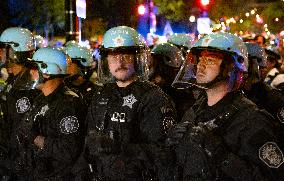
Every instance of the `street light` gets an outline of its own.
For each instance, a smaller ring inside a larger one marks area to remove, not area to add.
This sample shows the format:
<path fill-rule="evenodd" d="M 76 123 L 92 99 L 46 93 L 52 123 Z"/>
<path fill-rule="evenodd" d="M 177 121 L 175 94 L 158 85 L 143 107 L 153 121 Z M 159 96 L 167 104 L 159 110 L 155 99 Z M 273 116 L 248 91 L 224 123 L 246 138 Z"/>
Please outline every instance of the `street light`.
<path fill-rule="evenodd" d="M 144 15 L 146 11 L 146 9 L 144 5 L 142 4 L 138 6 L 138 14 L 140 15 Z"/>
<path fill-rule="evenodd" d="M 201 0 L 201 4 L 202 6 L 206 6 L 209 5 L 209 0 Z"/>

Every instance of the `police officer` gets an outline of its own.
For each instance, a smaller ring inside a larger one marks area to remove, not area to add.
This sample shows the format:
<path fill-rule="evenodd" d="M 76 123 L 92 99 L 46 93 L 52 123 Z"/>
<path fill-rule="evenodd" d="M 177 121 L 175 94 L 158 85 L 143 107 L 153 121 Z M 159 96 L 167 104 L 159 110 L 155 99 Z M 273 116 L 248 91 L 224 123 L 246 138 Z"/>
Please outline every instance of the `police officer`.
<path fill-rule="evenodd" d="M 102 51 L 101 73 L 99 76 L 102 80 L 107 81 L 103 89 L 95 95 L 89 108 L 87 117 L 88 125 L 87 147 L 86 154 L 92 166 L 92 170 L 96 176 L 103 180 L 122 181 L 139 180 L 143 181 L 150 180 L 170 180 L 170 170 L 169 163 L 171 162 L 167 150 L 164 150 L 164 141 L 168 130 L 175 121 L 175 112 L 172 104 L 169 98 L 156 86 L 145 80 L 145 60 L 141 60 L 139 54 L 145 48 L 139 44 L 138 33 L 132 28 L 125 26 L 119 26 L 110 29 L 106 32 L 103 39 Z"/>
<path fill-rule="evenodd" d="M 174 45 L 169 43 L 163 43 L 157 45 L 152 49 L 151 53 L 153 64 L 153 68 L 154 70 L 152 74 L 149 78 L 150 81 L 162 88 L 163 91 L 171 97 L 175 104 L 175 109 L 176 107 L 178 117 L 177 121 L 181 120 L 184 113 L 188 108 L 188 107 L 192 106 L 195 100 L 192 91 L 189 89 L 177 89 L 171 86 L 172 83 L 184 61 L 184 58 L 181 50 Z"/>
<path fill-rule="evenodd" d="M 177 126 L 176 134 L 183 133 L 177 129 L 188 128 L 176 149 L 178 161 L 178 174 L 181 180 L 283 180 L 278 174 L 283 173 L 283 153 L 279 145 L 276 122 L 273 122 L 269 114 L 258 109 L 256 105 L 244 97 L 238 90 L 242 81 L 243 73 L 247 71 L 247 48 L 239 37 L 228 33 L 220 33 L 209 34 L 200 39 L 193 47 L 189 55 L 191 61 L 187 61 L 188 64 L 176 80 L 185 83 L 198 86 L 206 91 L 206 96 L 200 97 L 195 104 L 186 113 L 181 124 Z M 196 71 L 191 69 L 196 66 Z"/>
<path fill-rule="evenodd" d="M 11 27 L 2 32 L 0 40 L 3 44 L 7 45 L 6 53 L 6 57 L 8 61 L 6 66 L 8 70 L 9 76 L 7 80 L 7 85 L 2 96 L 2 98 L 5 103 L 6 111 L 4 111 L 4 118 L 9 127 L 10 128 L 6 130 L 9 132 L 10 142 L 8 147 L 11 151 L 9 156 L 11 161 L 15 164 L 13 167 L 14 169 L 18 163 L 15 163 L 18 158 L 21 157 L 22 152 L 20 144 L 17 138 L 17 129 L 22 118 L 25 113 L 30 109 L 33 102 L 34 97 L 38 95 L 39 91 L 35 90 L 27 90 L 22 86 L 22 82 L 25 82 L 28 75 L 29 66 L 28 62 L 28 58 L 31 58 L 33 53 L 35 49 L 33 35 L 28 29 L 16 27 Z M 24 175 L 19 177 L 24 178 Z"/>
<path fill-rule="evenodd" d="M 248 69 L 247 73 L 244 77 L 244 82 L 242 88 L 242 89 L 247 97 L 259 106 L 260 106 L 260 102 L 263 101 L 263 96 L 265 96 L 266 92 L 267 92 L 261 76 L 262 69 L 266 69 L 267 65 L 267 54 L 265 53 L 265 49 L 254 43 L 245 43 L 248 53 Z"/>
<path fill-rule="evenodd" d="M 70 75 L 65 79 L 65 84 L 74 91 L 80 95 L 81 95 L 85 102 L 88 104 L 90 103 L 92 95 L 99 87 L 99 85 L 94 83 L 89 80 L 94 71 L 95 67 L 96 67 L 96 63 L 93 59 L 92 53 L 90 52 L 92 51 L 87 48 L 81 46 L 77 43 L 66 42 L 67 46 L 63 48 L 65 52 L 66 53 L 71 57 L 72 63 L 69 69 L 69 71 Z"/>
<path fill-rule="evenodd" d="M 42 93 L 37 97 L 31 110 L 26 114 L 19 130 L 18 131 L 21 138 L 28 143 L 28 150 L 31 155 L 28 171 L 29 176 L 28 180 L 53 180 L 59 181 L 84 180 L 84 169 L 88 169 L 87 165 L 80 161 L 80 155 L 83 151 L 84 137 L 84 121 L 86 112 L 86 108 L 77 94 L 66 87 L 63 82 L 64 77 L 68 74 L 67 69 L 70 65 L 71 61 L 64 52 L 50 48 L 41 48 L 36 51 L 33 56 L 33 69 L 29 70 L 31 83 L 26 83 L 33 86 L 29 88 L 34 88 L 39 89 Z M 25 136 L 21 136 L 29 128 L 30 135 Z"/>
<path fill-rule="evenodd" d="M 281 73 L 281 64 L 278 62 L 281 60 L 281 56 L 275 51 L 267 48 L 265 51 L 267 55 L 267 66 L 266 70 L 262 73 L 263 75 L 264 82 L 270 85 L 273 80 L 279 73 L 279 70 Z"/>

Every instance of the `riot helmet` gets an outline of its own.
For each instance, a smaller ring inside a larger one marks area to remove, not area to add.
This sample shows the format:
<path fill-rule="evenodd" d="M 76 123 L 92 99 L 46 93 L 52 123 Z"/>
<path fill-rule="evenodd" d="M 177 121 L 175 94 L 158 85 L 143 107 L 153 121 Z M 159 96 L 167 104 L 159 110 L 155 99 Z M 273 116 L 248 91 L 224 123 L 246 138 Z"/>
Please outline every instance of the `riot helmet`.
<path fill-rule="evenodd" d="M 68 54 L 71 57 L 72 63 L 76 64 L 79 70 L 72 73 L 71 72 L 71 76 L 76 75 L 84 77 L 85 79 L 89 79 L 89 78 L 92 74 L 92 72 L 95 62 L 93 58 L 91 50 L 85 47 L 81 46 L 77 43 L 73 43 L 69 44 L 65 47 L 63 49 L 67 55 Z"/>
<path fill-rule="evenodd" d="M 169 39 L 166 41 L 176 46 L 182 50 L 183 54 L 183 56 L 186 56 L 187 53 L 190 48 L 191 48 L 193 44 L 193 40 L 188 34 L 182 33 L 178 33 L 180 34 L 174 33 L 176 34 L 171 35 Z"/>
<path fill-rule="evenodd" d="M 35 49 L 34 39 L 33 35 L 28 29 L 17 27 L 11 27 L 3 31 L 0 37 L 1 44 L 5 44 L 10 46 L 15 51 L 12 53 L 10 50 L 8 51 L 15 55 L 8 55 L 9 58 L 10 56 L 9 62 L 14 63 L 24 63 L 29 58 L 31 58 L 33 53 Z"/>
<path fill-rule="evenodd" d="M 247 48 L 248 52 L 248 70 L 246 79 L 245 84 L 246 82 L 246 87 L 258 82 L 259 82 L 262 80 L 261 75 L 261 70 L 265 68 L 267 65 L 267 55 L 265 52 L 264 48 L 263 48 L 258 45 L 259 44 L 246 42 L 245 44 Z"/>
<path fill-rule="evenodd" d="M 267 67 L 269 70 L 273 68 L 278 68 L 276 69 L 280 68 L 280 65 L 279 60 L 281 60 L 281 57 L 278 52 L 277 52 L 273 49 L 266 48 L 265 51 L 267 55 Z"/>
<path fill-rule="evenodd" d="M 184 60 L 182 53 L 182 51 L 174 45 L 169 43 L 163 43 L 157 45 L 152 49 L 151 54 L 153 61 L 153 70 L 154 68 L 153 75 L 149 78 L 151 79 L 156 77 L 154 76 L 161 76 L 161 78 L 167 80 L 168 83 L 171 84 Z"/>
<path fill-rule="evenodd" d="M 27 67 L 28 67 L 30 71 L 26 71 L 20 78 L 16 80 L 15 85 L 21 89 L 35 89 L 41 84 L 49 80 L 60 77 L 64 78 L 64 77 L 68 75 L 68 68 L 71 64 L 71 60 L 69 56 L 68 56 L 62 51 L 56 49 L 50 48 L 39 48 L 34 54 L 31 60 L 27 63 Z M 30 72 L 34 70 L 38 71 L 36 75 L 34 75 Z"/>
<path fill-rule="evenodd" d="M 228 33 L 219 32 L 217 33 L 209 34 L 203 37 L 196 42 L 190 50 L 190 53 L 188 53 L 186 60 L 182 66 L 172 85 L 174 87 L 181 89 L 188 88 L 194 86 L 204 89 L 208 89 L 209 88 L 218 82 L 223 81 L 228 81 L 230 91 L 239 88 L 240 85 L 243 79 L 243 73 L 247 72 L 248 60 L 248 56 L 247 49 L 243 41 L 238 37 L 232 34 Z M 202 62 L 207 65 L 212 65 L 214 62 L 210 60 L 214 58 L 220 59 L 219 72 L 214 79 L 209 82 L 201 83 L 196 80 L 196 75 L 198 68 L 199 63 L 202 59 Z M 219 54 L 219 57 L 207 58 L 206 56 L 211 54 Z"/>

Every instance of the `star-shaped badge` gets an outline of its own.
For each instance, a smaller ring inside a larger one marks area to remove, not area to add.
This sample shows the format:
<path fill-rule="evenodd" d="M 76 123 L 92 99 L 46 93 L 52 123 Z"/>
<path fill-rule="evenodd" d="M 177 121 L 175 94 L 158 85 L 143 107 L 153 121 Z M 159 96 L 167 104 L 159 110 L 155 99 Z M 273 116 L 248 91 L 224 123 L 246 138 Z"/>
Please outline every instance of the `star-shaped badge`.
<path fill-rule="evenodd" d="M 127 106 L 132 109 L 132 105 L 138 100 L 132 95 L 134 94 L 129 95 L 124 97 L 123 96 L 124 101 L 122 106 Z"/>
<path fill-rule="evenodd" d="M 125 39 L 120 36 L 119 36 L 115 38 L 114 37 L 113 41 L 116 46 L 122 46 L 124 43 Z"/>

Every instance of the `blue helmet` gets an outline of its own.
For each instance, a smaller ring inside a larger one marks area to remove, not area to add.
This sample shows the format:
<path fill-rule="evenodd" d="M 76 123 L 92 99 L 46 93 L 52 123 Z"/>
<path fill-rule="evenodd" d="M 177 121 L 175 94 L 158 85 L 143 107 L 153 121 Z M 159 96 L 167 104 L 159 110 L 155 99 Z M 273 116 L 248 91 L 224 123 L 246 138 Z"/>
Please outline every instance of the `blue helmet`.
<path fill-rule="evenodd" d="M 138 35 L 137 31 L 130 27 L 124 26 L 119 26 L 110 29 L 106 32 L 103 38 L 102 47 L 102 48 L 107 50 L 110 51 L 132 50 L 136 50 L 144 46 L 140 43 L 139 33 Z"/>
<path fill-rule="evenodd" d="M 71 60 L 68 60 L 68 56 L 63 52 L 59 50 L 51 48 L 41 48 L 36 51 L 33 56 L 32 59 L 27 62 L 28 67 L 23 74 L 20 75 L 20 78 L 17 78 L 14 84 L 17 90 L 18 89 L 23 89 L 27 90 L 36 88 L 41 84 L 45 82 L 45 79 L 49 80 L 58 77 L 64 77 L 67 73 L 67 69 L 68 61 L 70 64 Z M 31 70 L 35 69 L 39 70 L 38 71 L 38 76 L 39 77 L 35 78 L 32 76 Z M 49 75 L 50 77 L 49 78 L 45 78 L 44 75 Z"/>
<path fill-rule="evenodd" d="M 149 50 L 142 40 L 137 31 L 130 27 L 124 26 L 119 26 L 110 29 L 106 32 L 103 38 L 102 45 L 100 49 L 101 59 L 98 63 L 98 77 L 100 82 L 103 83 L 113 81 L 115 81 L 108 69 L 107 56 L 110 52 L 114 52 L 120 54 L 134 54 L 135 56 L 134 66 L 136 75 L 145 80 L 148 78 L 148 71 L 149 73 L 147 58 L 148 58 L 147 53 Z"/>
<path fill-rule="evenodd" d="M 72 63 L 71 62 L 70 58 L 63 52 L 59 50 L 51 48 L 40 48 L 42 49 L 38 49 L 34 54 L 32 58 L 38 65 L 39 70 L 44 74 L 51 75 L 66 75 L 68 74 L 67 70 L 68 64 Z"/>
<path fill-rule="evenodd" d="M 172 67 L 179 68 L 183 62 L 184 59 L 182 54 L 181 50 L 176 47 L 176 46 L 169 43 L 163 43 L 157 45 L 152 49 L 151 54 L 154 55 L 162 57 L 164 57 L 163 62 L 166 65 Z"/>
<path fill-rule="evenodd" d="M 70 43 L 64 48 L 63 48 L 66 54 L 68 54 L 71 58 L 73 60 L 77 60 L 79 61 L 81 66 L 85 67 L 89 67 L 92 66 L 93 62 L 94 62 L 91 50 L 76 43 Z"/>
<path fill-rule="evenodd" d="M 247 48 L 248 54 L 248 59 L 256 59 L 259 66 L 264 67 L 266 66 L 267 59 L 267 55 L 264 48 L 260 47 L 258 44 L 246 42 L 245 44 Z"/>
<path fill-rule="evenodd" d="M 248 54 L 247 49 L 244 42 L 239 37 L 229 33 L 217 32 L 218 33 L 209 34 L 203 37 L 196 42 L 190 50 L 190 52 L 187 56 L 187 61 L 185 61 L 174 81 L 172 86 L 183 89 L 183 88 L 187 88 L 193 85 L 202 88 L 206 89 L 218 82 L 224 80 L 228 80 L 230 85 L 230 89 L 233 90 L 239 87 L 243 80 L 243 73 L 247 72 L 248 62 Z M 200 53 L 205 50 L 208 51 L 221 52 L 225 57 L 222 62 L 221 69 L 219 75 L 212 81 L 207 83 L 201 84 L 196 83 L 196 65 L 198 64 L 199 60 Z M 226 71 L 230 71 L 230 75 L 223 72 L 225 67 L 231 64 L 232 62 L 234 65 L 233 67 L 229 67 Z"/>
<path fill-rule="evenodd" d="M 35 50 L 34 38 L 32 33 L 27 29 L 18 27 L 12 27 L 3 31 L 0 37 L 0 41 L 6 43 L 10 44 L 14 50 L 14 51 L 18 52 L 22 52 Z"/>
<path fill-rule="evenodd" d="M 32 57 L 32 53 L 34 52 L 35 48 L 34 39 L 33 35 L 28 29 L 17 27 L 11 27 L 3 31 L 0 37 L 0 44 L 5 45 L 6 45 L 5 49 L 6 55 L 5 54 L 6 60 L 4 60 L 8 63 L 22 63 L 27 61 L 27 59 Z M 8 47 L 11 47 L 13 51 L 9 50 L 10 48 Z"/>
<path fill-rule="evenodd" d="M 247 49 L 244 43 L 241 38 L 230 33 L 219 32 L 217 33 L 209 34 L 205 36 L 195 43 L 191 49 L 191 52 L 196 51 L 204 50 L 204 49 L 223 52 L 224 53 L 234 57 L 235 65 L 239 70 L 244 72 L 247 71 L 248 61 L 248 54 Z"/>
<path fill-rule="evenodd" d="M 193 39 L 187 34 L 182 33 L 178 34 L 175 34 L 171 35 L 167 42 L 168 42 L 175 45 L 179 47 L 185 47 L 186 49 L 190 49 L 192 47 L 193 41 Z"/>

